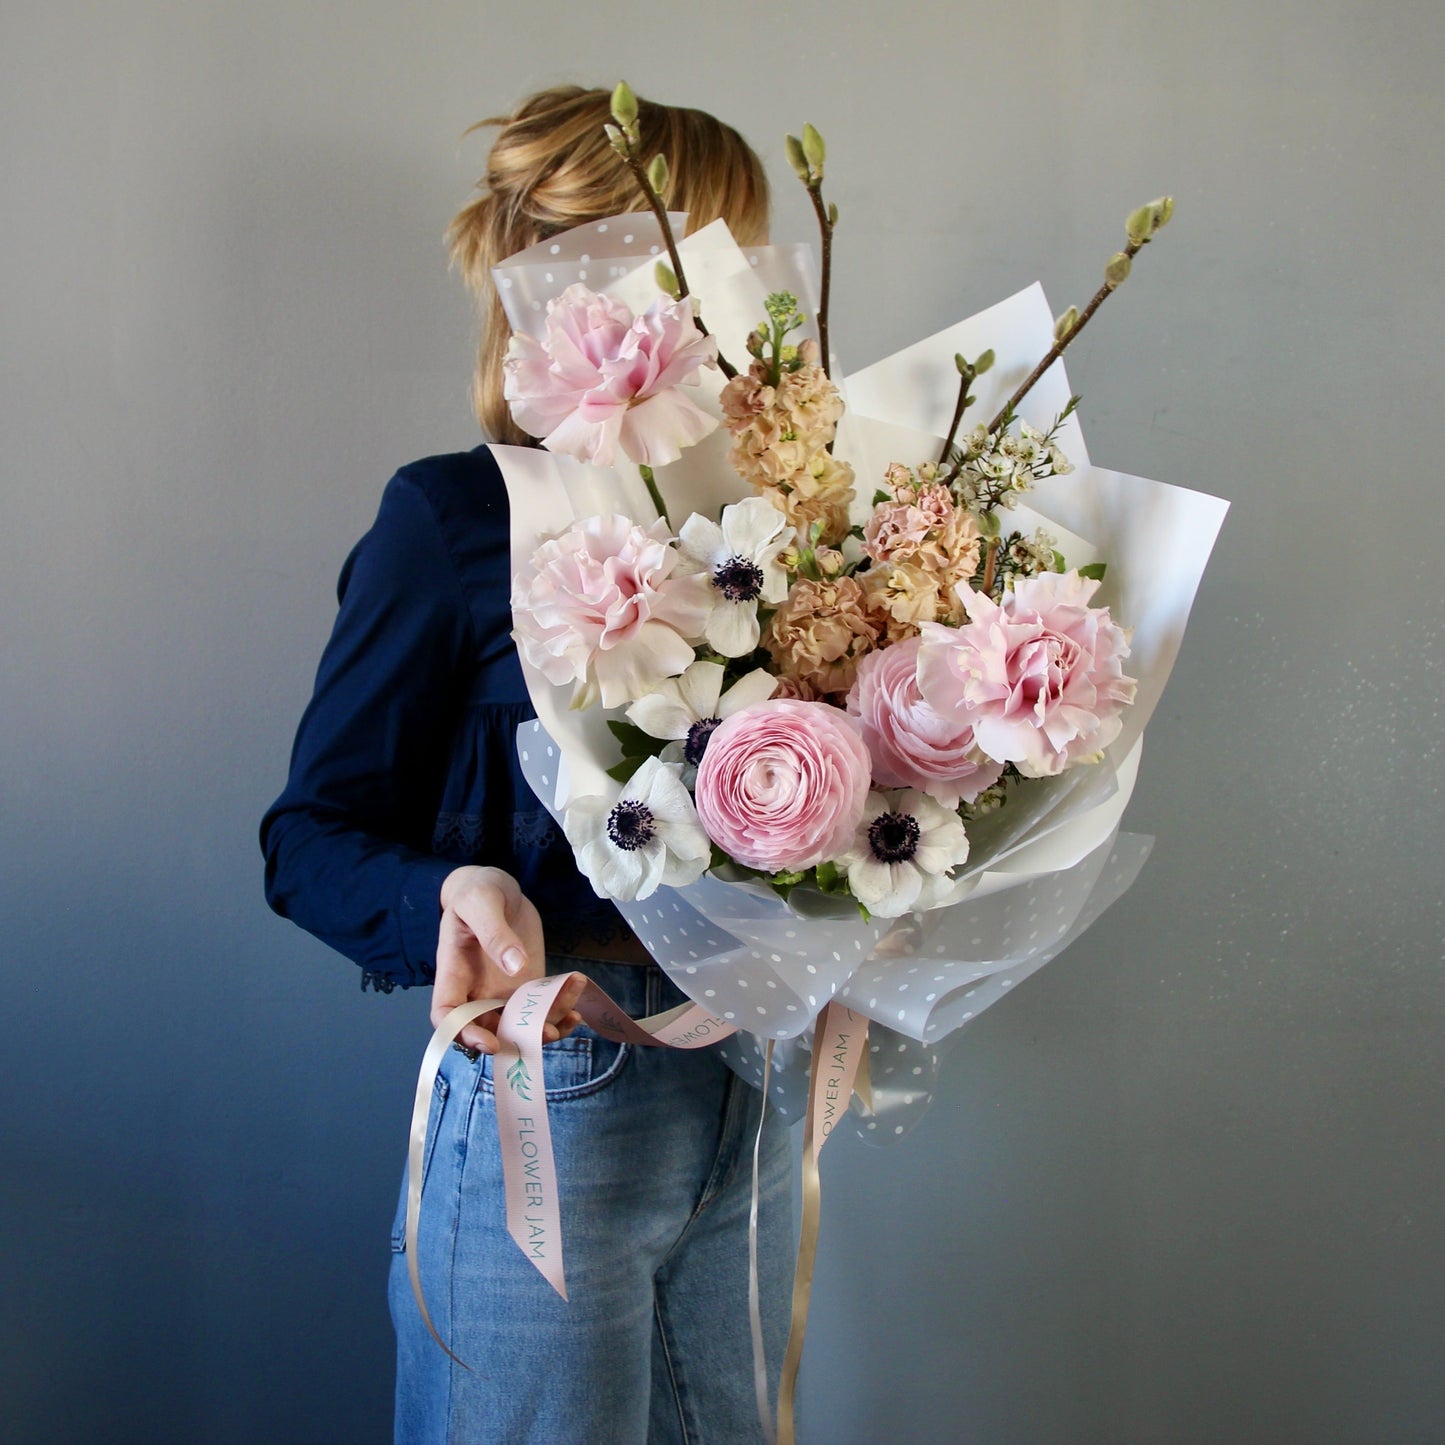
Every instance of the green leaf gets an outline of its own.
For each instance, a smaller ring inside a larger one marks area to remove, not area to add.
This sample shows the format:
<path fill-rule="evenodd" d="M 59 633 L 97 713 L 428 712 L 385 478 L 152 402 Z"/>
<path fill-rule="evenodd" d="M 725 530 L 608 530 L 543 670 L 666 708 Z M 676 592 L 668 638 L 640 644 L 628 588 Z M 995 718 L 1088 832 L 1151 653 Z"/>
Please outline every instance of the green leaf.
<path fill-rule="evenodd" d="M 608 776 L 619 783 L 627 783 L 648 759 L 640 756 L 629 756 L 606 770 Z"/>
<path fill-rule="evenodd" d="M 1066 569 L 1066 561 L 1063 553 L 1056 549 L 1052 549 L 1052 570 L 1058 573 L 1063 573 Z"/>
<path fill-rule="evenodd" d="M 506 1073 L 507 1081 L 517 1095 L 525 1101 L 530 1102 L 529 1086 L 531 1082 L 531 1077 L 523 1060 L 519 1057 Z"/>
<path fill-rule="evenodd" d="M 888 502 L 892 500 L 891 494 L 884 490 L 880 489 L 874 492 L 871 505 L 875 507 L 882 503 Z"/>
<path fill-rule="evenodd" d="M 835 862 L 829 861 L 818 865 L 814 871 L 818 888 L 823 893 L 830 896 L 848 896 L 850 892 L 847 874 L 838 868 Z"/>
<path fill-rule="evenodd" d="M 1103 562 L 1095 562 L 1076 569 L 1081 577 L 1094 580 L 1102 581 L 1106 572 L 1107 564 Z"/>
<path fill-rule="evenodd" d="M 749 868 L 724 855 L 712 864 L 711 871 L 716 877 L 725 882 L 737 882 L 750 881 L 767 877 L 757 870 Z"/>
<path fill-rule="evenodd" d="M 648 756 L 661 749 L 653 746 L 663 741 L 654 738 L 633 723 L 619 719 L 607 719 L 607 727 L 621 745 L 624 756 Z"/>

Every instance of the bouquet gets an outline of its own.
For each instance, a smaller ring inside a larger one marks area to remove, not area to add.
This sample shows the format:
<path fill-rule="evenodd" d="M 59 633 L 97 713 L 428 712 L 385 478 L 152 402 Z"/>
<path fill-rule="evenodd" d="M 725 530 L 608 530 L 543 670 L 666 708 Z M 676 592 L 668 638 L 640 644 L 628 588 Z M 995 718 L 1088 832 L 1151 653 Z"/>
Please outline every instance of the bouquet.
<path fill-rule="evenodd" d="M 646 211 L 587 225 L 512 257 L 494 272 L 513 329 L 505 387 L 514 418 L 541 448 L 495 447 L 512 506 L 513 631 L 538 719 L 518 735 L 524 773 L 573 846 L 578 866 L 696 1005 L 668 1042 L 721 1044 L 734 1068 L 773 1087 L 776 1107 L 806 1116 L 803 1253 L 816 1230 L 816 1154 L 849 1099 L 864 1134 L 899 1135 L 928 1103 L 937 1043 L 1066 946 L 1134 879 L 1148 846 L 1117 831 L 1139 764 L 1142 733 L 1166 681 L 1224 506 L 1215 499 L 1092 466 L 1060 358 L 1173 215 L 1168 197 L 1137 209 L 1093 299 L 1054 318 L 1037 286 L 862 371 L 840 377 L 827 328 L 835 208 L 823 199 L 825 144 L 811 125 L 787 149 L 820 223 L 821 275 L 804 247 L 738 247 L 720 221 L 678 241 L 682 218 L 665 213 L 666 159 L 641 163 L 635 101 L 624 84 L 613 97 L 612 147 L 635 176 Z"/>
<path fill-rule="evenodd" d="M 1214 499 L 1091 466 L 1060 358 L 1173 214 L 1167 197 L 1137 209 L 1093 299 L 1052 319 L 1038 286 L 842 381 L 831 356 L 826 310 L 836 209 L 823 200 L 824 144 L 811 126 L 788 149 L 821 222 L 823 270 L 817 285 L 804 247 L 737 247 L 720 221 L 679 242 L 660 200 L 666 162 L 640 165 L 630 91 L 619 87 L 612 141 L 650 210 L 578 228 L 508 260 L 495 275 L 514 328 L 505 386 L 515 419 L 543 448 L 496 448 L 512 507 L 515 636 L 539 721 L 519 739 L 525 772 L 571 841 L 579 866 L 685 991 L 728 1021 L 775 1040 L 797 1040 L 833 997 L 919 1043 L 935 1041 L 981 1011 L 995 975 L 1019 978 L 1057 951 L 1137 870 L 1142 848 L 1116 839 L 1139 760 L 1141 734 L 1166 680 L 1224 506 Z"/>

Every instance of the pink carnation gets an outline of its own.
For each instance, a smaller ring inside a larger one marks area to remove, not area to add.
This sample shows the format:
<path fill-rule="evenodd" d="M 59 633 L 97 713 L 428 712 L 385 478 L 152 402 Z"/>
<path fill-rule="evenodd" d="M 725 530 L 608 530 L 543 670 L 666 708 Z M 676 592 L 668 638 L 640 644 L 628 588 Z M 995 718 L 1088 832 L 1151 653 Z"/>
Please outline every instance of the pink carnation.
<path fill-rule="evenodd" d="M 1120 712 L 1135 698 L 1136 680 L 1123 675 L 1121 661 L 1129 654 L 1128 639 L 1106 609 L 1087 606 L 1100 583 L 1071 571 L 1018 579 L 1000 604 L 960 583 L 958 593 L 971 621 L 955 630 L 935 623 L 924 624 L 916 676 L 923 696 L 938 712 L 970 720 L 976 742 L 991 759 L 1015 764 L 1027 776 L 1049 776 L 1106 748 L 1121 732 Z"/>
<path fill-rule="evenodd" d="M 841 855 L 849 847 L 868 798 L 870 763 L 857 723 L 844 712 L 824 703 L 773 699 L 744 709 L 723 721 L 713 733 L 698 768 L 695 797 L 698 814 L 710 838 L 739 863 L 767 872 L 805 869 Z"/>
<path fill-rule="evenodd" d="M 694 660 L 692 640 L 701 637 L 714 601 L 709 575 L 670 576 L 680 559 L 663 520 L 643 529 L 621 515 L 589 517 L 536 549 L 530 571 L 517 576 L 512 599 L 515 638 L 525 658 L 555 684 L 575 683 L 573 707 L 588 705 L 599 697 L 606 708 L 639 699 L 664 678 L 681 674 Z"/>
<path fill-rule="evenodd" d="M 1003 765 L 984 756 L 975 743 L 973 728 L 956 714 L 939 713 L 924 699 L 918 685 L 917 664 L 921 641 L 915 636 L 863 657 L 847 701 L 848 712 L 858 718 L 872 761 L 874 781 L 887 787 L 904 787 L 922 790 L 952 809 L 962 800 L 972 801 L 1001 777 Z"/>
<path fill-rule="evenodd" d="M 638 318 L 622 303 L 575 283 L 548 304 L 545 341 L 514 333 L 505 362 L 504 394 L 517 424 L 551 450 L 599 465 L 611 465 L 618 450 L 634 463 L 658 466 L 669 463 L 716 428 L 717 422 L 677 388 L 695 377 L 698 367 L 715 365 L 716 342 L 695 329 L 690 300 L 657 302 Z"/>

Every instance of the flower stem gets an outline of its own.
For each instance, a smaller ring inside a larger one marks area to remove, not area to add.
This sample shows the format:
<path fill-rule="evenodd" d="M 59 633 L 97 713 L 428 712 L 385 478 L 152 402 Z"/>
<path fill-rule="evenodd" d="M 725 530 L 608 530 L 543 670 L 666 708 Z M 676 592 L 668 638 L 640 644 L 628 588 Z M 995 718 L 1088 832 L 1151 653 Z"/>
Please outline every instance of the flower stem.
<path fill-rule="evenodd" d="M 960 372 L 960 384 L 957 401 L 950 425 L 936 463 L 941 467 L 947 461 L 949 452 L 952 447 L 965 410 L 971 399 L 968 394 L 970 386 L 977 377 L 971 368 Z"/>
<path fill-rule="evenodd" d="M 648 177 L 646 170 L 629 141 L 626 150 L 618 152 L 633 175 L 649 206 L 658 221 L 668 253 L 671 266 L 678 283 L 678 299 L 689 296 L 689 288 L 665 206 Z M 730 380 L 737 376 L 737 369 L 719 352 L 717 362 L 725 377 Z M 698 331 L 704 336 L 712 334 L 694 309 L 693 321 Z"/>
<path fill-rule="evenodd" d="M 668 514 L 655 480 L 653 469 L 648 464 L 639 464 L 639 471 L 659 516 L 667 524 L 669 531 L 673 530 Z"/>
<path fill-rule="evenodd" d="M 828 324 L 831 281 L 832 238 L 834 226 L 822 198 L 820 178 L 807 182 L 806 187 L 819 223 L 821 238 L 821 279 L 819 305 L 817 317 L 821 363 L 824 374 L 831 379 Z"/>
<path fill-rule="evenodd" d="M 990 422 L 988 428 L 989 433 L 996 432 L 1017 414 L 1017 408 L 1027 394 L 1078 335 L 1114 288 L 1105 283 L 1101 286 L 1081 313 L 1074 325 L 1062 338 L 1057 340 L 1025 380 Z M 1142 242 L 1129 241 L 1122 254 L 1132 259 L 1141 248 Z"/>
<path fill-rule="evenodd" d="M 1000 541 L 990 541 L 986 544 L 985 563 L 981 592 L 985 595 L 991 596 L 994 583 L 996 563 L 999 549 L 1004 544 Z"/>

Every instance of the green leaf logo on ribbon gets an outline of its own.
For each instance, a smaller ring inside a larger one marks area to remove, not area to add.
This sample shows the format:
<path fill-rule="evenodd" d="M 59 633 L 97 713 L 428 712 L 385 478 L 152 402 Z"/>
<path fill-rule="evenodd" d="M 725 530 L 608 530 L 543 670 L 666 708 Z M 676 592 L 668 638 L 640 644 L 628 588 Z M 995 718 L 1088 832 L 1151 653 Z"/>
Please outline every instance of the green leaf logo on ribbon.
<path fill-rule="evenodd" d="M 508 1083 L 514 1092 L 524 1100 L 530 1102 L 530 1094 L 527 1089 L 531 1081 L 529 1073 L 523 1060 L 519 1057 L 511 1067 L 507 1070 L 506 1077 Z"/>

